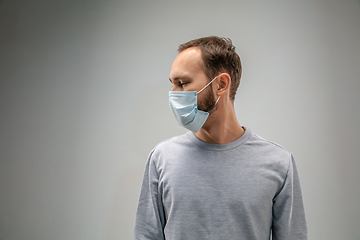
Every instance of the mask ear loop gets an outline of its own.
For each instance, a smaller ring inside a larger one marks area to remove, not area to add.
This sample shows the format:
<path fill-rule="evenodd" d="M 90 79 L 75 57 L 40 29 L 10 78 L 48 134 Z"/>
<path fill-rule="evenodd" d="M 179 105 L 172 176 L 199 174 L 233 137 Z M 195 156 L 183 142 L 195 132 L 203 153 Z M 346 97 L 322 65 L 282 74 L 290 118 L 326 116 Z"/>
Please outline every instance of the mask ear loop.
<path fill-rule="evenodd" d="M 207 111 L 210 113 L 213 109 L 214 110 L 221 96 L 219 96 L 216 101 L 214 105 L 211 109 L 212 110 Z"/>
<path fill-rule="evenodd" d="M 214 105 L 214 107 L 215 107 L 219 100 L 221 96 L 219 96 Z"/>
<path fill-rule="evenodd" d="M 196 93 L 199 94 L 201 92 L 213 82 L 219 75 L 217 76 L 213 79 L 204 87 L 199 91 Z"/>

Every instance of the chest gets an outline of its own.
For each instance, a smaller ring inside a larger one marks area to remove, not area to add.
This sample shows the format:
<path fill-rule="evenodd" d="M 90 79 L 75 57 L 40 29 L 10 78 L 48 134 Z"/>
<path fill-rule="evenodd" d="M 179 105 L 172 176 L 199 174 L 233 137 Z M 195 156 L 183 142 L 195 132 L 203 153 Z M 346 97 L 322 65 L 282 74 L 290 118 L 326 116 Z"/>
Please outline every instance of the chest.
<path fill-rule="evenodd" d="M 172 210 L 187 211 L 190 209 L 194 209 L 206 212 L 222 211 L 226 209 L 236 212 L 252 211 L 256 212 L 260 209 L 267 209 L 266 211 L 271 213 L 272 201 L 282 183 L 281 177 L 271 165 L 262 159 L 249 159 L 220 156 L 198 157 L 194 156 L 191 158 L 178 158 L 164 165 L 160 174 L 159 183 L 159 190 L 162 197 L 165 210 L 168 214 Z"/>

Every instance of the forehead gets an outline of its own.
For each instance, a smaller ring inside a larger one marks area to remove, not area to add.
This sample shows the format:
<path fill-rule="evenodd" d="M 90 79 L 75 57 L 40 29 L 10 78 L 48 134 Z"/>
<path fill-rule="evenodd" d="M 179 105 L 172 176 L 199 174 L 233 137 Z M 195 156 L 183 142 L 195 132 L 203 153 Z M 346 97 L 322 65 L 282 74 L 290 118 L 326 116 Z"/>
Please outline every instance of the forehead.
<path fill-rule="evenodd" d="M 179 54 L 174 61 L 171 70 L 170 75 L 170 79 L 173 79 L 180 78 L 183 76 L 192 76 L 204 73 L 203 68 L 203 61 L 201 57 L 201 53 L 200 49 L 196 48 L 193 47 L 185 50 L 180 53 Z"/>

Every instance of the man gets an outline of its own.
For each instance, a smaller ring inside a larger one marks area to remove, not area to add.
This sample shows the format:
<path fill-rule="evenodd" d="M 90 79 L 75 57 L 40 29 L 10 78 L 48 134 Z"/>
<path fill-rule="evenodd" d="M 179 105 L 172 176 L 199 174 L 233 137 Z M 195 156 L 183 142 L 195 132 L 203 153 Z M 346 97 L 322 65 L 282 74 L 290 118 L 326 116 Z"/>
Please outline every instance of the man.
<path fill-rule="evenodd" d="M 179 123 L 190 131 L 184 135 L 172 138 L 158 144 L 150 154 L 146 167 L 140 195 L 134 230 L 134 239 L 141 240 L 147 239 L 188 240 L 216 239 L 227 240 L 243 239 L 247 240 L 270 239 L 271 234 L 273 240 L 284 239 L 307 239 L 307 230 L 299 179 L 294 160 L 291 154 L 280 146 L 256 136 L 250 129 L 241 126 L 237 120 L 234 109 L 234 100 L 241 76 L 241 62 L 230 39 L 215 37 L 206 37 L 187 42 L 179 46 L 179 54 L 173 62 L 169 78 L 173 86 L 169 96 L 170 107 Z"/>

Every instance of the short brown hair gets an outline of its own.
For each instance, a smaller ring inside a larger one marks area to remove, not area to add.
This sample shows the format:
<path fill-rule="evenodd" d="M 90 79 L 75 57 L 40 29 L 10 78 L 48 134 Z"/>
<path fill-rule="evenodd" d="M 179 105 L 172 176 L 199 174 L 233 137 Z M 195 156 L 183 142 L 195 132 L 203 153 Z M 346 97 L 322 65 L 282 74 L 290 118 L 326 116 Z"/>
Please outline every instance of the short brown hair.
<path fill-rule="evenodd" d="M 239 86 L 242 70 L 240 58 L 236 52 L 231 40 L 228 38 L 223 38 L 215 36 L 210 36 L 192 40 L 179 46 L 178 51 L 181 52 L 189 48 L 194 47 L 198 47 L 201 51 L 202 58 L 204 65 L 204 71 L 209 79 L 209 81 L 215 77 L 222 72 L 225 72 L 229 74 L 231 78 L 230 95 L 230 99 L 234 101 L 236 92 Z"/>

